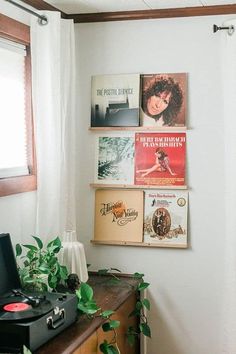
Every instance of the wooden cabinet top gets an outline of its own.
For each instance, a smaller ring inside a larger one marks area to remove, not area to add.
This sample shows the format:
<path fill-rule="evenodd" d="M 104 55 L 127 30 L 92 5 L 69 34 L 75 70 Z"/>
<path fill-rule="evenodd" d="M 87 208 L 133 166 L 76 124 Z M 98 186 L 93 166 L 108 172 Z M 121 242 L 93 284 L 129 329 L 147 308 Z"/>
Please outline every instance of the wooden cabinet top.
<path fill-rule="evenodd" d="M 104 310 L 117 310 L 127 299 L 132 293 L 134 293 L 139 281 L 128 275 L 118 275 L 121 280 L 118 284 L 112 284 L 108 281 L 113 277 L 106 275 L 99 275 L 96 273 L 90 272 L 88 283 L 93 289 L 94 293 L 94 297 L 99 307 L 100 307 Z M 99 317 L 92 320 L 88 319 L 85 315 L 81 315 L 77 321 L 37 350 L 35 354 L 49 354 L 53 353 L 62 354 L 68 354 L 72 353 L 88 338 L 100 327 L 104 320 Z"/>

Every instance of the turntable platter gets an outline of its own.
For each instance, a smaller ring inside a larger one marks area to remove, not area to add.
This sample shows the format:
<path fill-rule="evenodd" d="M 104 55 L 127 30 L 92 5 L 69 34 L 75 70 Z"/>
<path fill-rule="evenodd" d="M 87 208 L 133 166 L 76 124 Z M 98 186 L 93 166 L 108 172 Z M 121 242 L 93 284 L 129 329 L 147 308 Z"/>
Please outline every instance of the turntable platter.
<path fill-rule="evenodd" d="M 4 300 L 0 301 L 0 321 L 19 321 L 33 318 L 42 316 L 52 310 L 53 307 L 51 302 L 48 300 L 41 300 L 37 307 L 34 307 L 27 303 L 27 301 L 23 298 L 19 297 L 15 297 L 14 300 L 11 298 L 5 298 Z"/>

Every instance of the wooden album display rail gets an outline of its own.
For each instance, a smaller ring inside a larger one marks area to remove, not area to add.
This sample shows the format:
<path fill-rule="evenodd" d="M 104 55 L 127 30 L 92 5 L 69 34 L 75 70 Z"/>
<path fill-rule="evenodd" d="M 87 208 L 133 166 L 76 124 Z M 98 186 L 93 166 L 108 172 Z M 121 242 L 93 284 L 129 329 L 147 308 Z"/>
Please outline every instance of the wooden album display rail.
<path fill-rule="evenodd" d="M 188 129 L 185 127 L 158 127 L 158 130 L 157 127 L 146 126 L 128 127 L 122 127 L 118 126 L 120 127 L 90 127 L 89 130 L 94 131 L 137 131 L 143 132 L 147 131 L 162 132 L 178 132 L 185 131 Z"/>
<path fill-rule="evenodd" d="M 174 185 L 162 185 L 164 186 L 156 185 L 140 185 L 122 184 L 102 184 L 96 183 L 98 184 L 92 183 L 90 183 L 90 186 L 93 188 L 105 189 L 109 188 L 116 189 L 156 189 L 170 190 L 168 189 L 181 190 L 185 190 L 189 188 L 185 185 L 176 186 Z"/>
<path fill-rule="evenodd" d="M 187 245 L 169 244 L 159 244 L 140 242 L 136 242 L 118 241 L 112 241 L 114 240 L 108 241 L 109 240 L 104 241 L 90 240 L 91 243 L 95 245 L 103 245 L 122 246 L 131 246 L 140 247 L 159 248 L 181 248 L 185 249 L 189 247 Z"/>

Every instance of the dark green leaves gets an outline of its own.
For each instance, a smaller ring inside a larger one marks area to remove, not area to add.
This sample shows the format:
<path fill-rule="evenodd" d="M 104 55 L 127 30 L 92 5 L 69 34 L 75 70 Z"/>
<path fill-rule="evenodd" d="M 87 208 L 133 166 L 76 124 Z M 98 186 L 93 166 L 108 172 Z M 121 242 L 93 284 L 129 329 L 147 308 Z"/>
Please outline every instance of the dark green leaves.
<path fill-rule="evenodd" d="M 22 244 L 24 245 L 16 244 L 16 257 L 20 257 L 23 261 L 23 266 L 18 266 L 20 278 L 22 283 L 22 287 L 26 290 L 33 291 L 43 291 L 47 290 L 47 284 L 53 289 L 57 289 L 56 288 L 60 282 L 64 282 L 68 276 L 68 272 L 66 266 L 61 266 L 57 258 L 57 254 L 62 247 L 59 237 L 57 237 L 48 243 L 45 249 L 44 244 L 40 238 L 36 236 L 31 236 L 34 240 L 35 244 Z M 25 255 L 22 255 L 23 250 L 22 247 L 26 249 L 27 251 Z M 42 283 L 41 287 L 38 286 Z"/>
<path fill-rule="evenodd" d="M 147 323 L 141 323 L 139 326 L 141 333 L 142 333 L 146 336 L 151 338 L 151 332 L 150 328 Z"/>
<path fill-rule="evenodd" d="M 78 308 L 81 312 L 86 314 L 89 315 L 93 315 L 97 313 L 100 309 L 93 298 L 93 289 L 86 283 L 81 283 L 80 287 L 76 292 L 76 294 L 78 298 Z"/>
<path fill-rule="evenodd" d="M 142 300 L 142 304 L 149 310 L 150 310 L 150 304 L 149 300 L 145 298 L 145 299 Z"/>
<path fill-rule="evenodd" d="M 16 244 L 15 248 L 16 252 L 16 257 L 20 256 L 22 253 L 22 248 L 20 244 Z"/>
<path fill-rule="evenodd" d="M 105 340 L 100 346 L 101 347 L 99 347 L 102 353 L 107 354 L 120 354 L 120 353 L 117 348 L 113 345 L 109 343 Z"/>
<path fill-rule="evenodd" d="M 140 291 L 141 291 L 147 288 L 150 284 L 145 282 L 141 282 L 138 286 L 137 290 Z"/>
<path fill-rule="evenodd" d="M 120 325 L 120 321 L 114 320 L 110 320 L 109 322 L 105 322 L 102 326 L 104 332 L 110 331 L 114 329 L 119 327 Z"/>
<path fill-rule="evenodd" d="M 103 318 L 107 318 L 111 316 L 111 315 L 115 313 L 114 311 L 110 310 L 105 310 L 107 311 L 103 311 L 101 314 L 101 315 Z"/>
<path fill-rule="evenodd" d="M 78 295 L 79 300 L 82 300 L 84 302 L 91 301 L 93 297 L 93 290 L 91 286 L 90 286 L 86 283 L 81 283 L 79 290 L 76 291 L 77 297 Z"/>

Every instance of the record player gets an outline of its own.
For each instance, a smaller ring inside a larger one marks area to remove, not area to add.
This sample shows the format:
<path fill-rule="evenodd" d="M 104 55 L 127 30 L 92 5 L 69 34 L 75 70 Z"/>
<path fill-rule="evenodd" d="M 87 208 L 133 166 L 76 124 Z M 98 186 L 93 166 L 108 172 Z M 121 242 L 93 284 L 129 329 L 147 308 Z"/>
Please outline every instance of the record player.
<path fill-rule="evenodd" d="M 58 334 L 77 320 L 77 299 L 75 294 L 65 294 L 49 292 L 39 293 L 26 293 L 22 291 L 15 258 L 9 234 L 0 234 L 0 353 L 21 353 L 24 344 L 29 350 L 33 351 Z"/>

